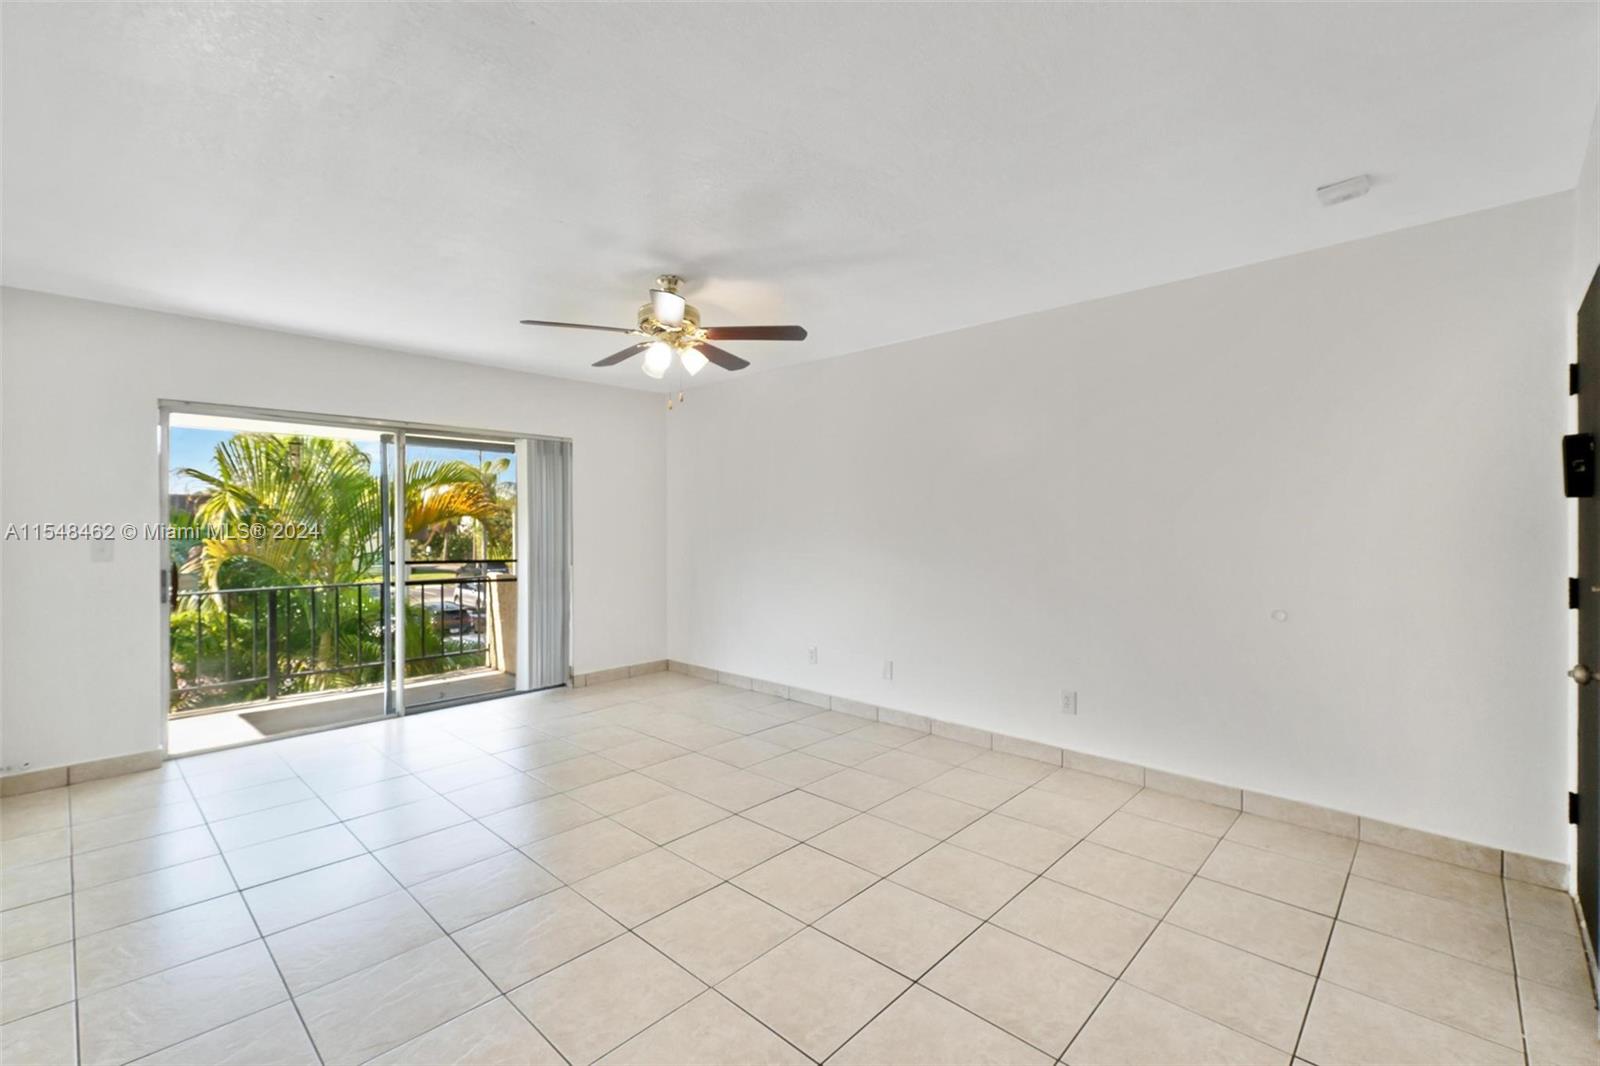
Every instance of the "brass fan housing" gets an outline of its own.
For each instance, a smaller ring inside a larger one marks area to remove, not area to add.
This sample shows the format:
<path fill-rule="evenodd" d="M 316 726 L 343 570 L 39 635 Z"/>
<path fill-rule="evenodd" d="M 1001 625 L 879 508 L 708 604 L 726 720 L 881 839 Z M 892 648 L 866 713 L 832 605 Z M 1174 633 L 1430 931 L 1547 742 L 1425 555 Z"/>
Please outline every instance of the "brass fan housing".
<path fill-rule="evenodd" d="M 669 326 L 659 321 L 654 315 L 652 304 L 648 301 L 639 307 L 637 315 L 637 333 L 651 341 L 665 342 L 680 350 L 705 341 L 706 336 L 700 325 L 699 309 L 685 302 L 681 324 L 674 326 Z M 675 294 L 682 279 L 675 275 L 663 275 L 658 277 L 656 287 L 661 290 Z"/>

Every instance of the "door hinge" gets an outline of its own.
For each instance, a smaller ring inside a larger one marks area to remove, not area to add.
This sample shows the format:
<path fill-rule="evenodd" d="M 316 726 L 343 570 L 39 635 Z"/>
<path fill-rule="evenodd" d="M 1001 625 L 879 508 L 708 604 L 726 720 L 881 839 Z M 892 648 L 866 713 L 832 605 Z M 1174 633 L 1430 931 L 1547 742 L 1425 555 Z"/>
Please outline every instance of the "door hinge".
<path fill-rule="evenodd" d="M 1568 801 L 1568 816 L 1569 824 L 1577 825 L 1580 821 L 1580 797 L 1578 793 L 1574 792 L 1569 792 Z"/>
<path fill-rule="evenodd" d="M 1579 609 L 1580 605 L 1580 583 L 1578 578 L 1570 577 L 1568 580 L 1568 591 L 1567 600 L 1569 609 Z"/>
<path fill-rule="evenodd" d="M 1569 395 L 1578 395 L 1580 391 L 1580 364 L 1572 362 L 1569 366 Z"/>
<path fill-rule="evenodd" d="M 1591 433 L 1565 435 L 1562 439 L 1564 485 L 1565 496 L 1569 498 L 1589 498 L 1595 496 L 1596 468 L 1596 437 Z"/>

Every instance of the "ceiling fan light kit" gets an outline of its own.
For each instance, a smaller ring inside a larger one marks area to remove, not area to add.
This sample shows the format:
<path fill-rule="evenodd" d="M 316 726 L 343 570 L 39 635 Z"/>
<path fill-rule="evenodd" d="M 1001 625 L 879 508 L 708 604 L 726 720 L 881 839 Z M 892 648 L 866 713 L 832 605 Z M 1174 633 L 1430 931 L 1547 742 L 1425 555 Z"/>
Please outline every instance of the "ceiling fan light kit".
<path fill-rule="evenodd" d="M 639 339 L 634 344 L 592 364 L 597 367 L 613 366 L 643 352 L 642 372 L 659 381 L 671 369 L 675 354 L 680 365 L 692 377 L 711 362 L 731 372 L 750 366 L 748 361 L 709 342 L 720 340 L 804 340 L 808 332 L 797 325 L 772 326 L 701 327 L 699 311 L 678 292 L 684 279 L 670 273 L 656 278 L 656 287 L 650 290 L 648 301 L 637 309 L 636 329 L 541 320 L 522 320 L 522 324 L 629 334 Z"/>

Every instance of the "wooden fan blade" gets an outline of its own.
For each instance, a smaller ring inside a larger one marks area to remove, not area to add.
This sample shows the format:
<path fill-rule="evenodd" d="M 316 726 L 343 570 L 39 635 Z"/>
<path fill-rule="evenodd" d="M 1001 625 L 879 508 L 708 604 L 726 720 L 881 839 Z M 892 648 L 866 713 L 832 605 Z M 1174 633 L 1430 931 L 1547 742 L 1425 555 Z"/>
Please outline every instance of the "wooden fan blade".
<path fill-rule="evenodd" d="M 708 327 L 704 330 L 706 335 L 710 340 L 766 340 L 799 341 L 807 338 L 807 332 L 803 327 L 796 325 L 783 325 L 779 326 L 754 326 Z"/>
<path fill-rule="evenodd" d="M 622 333 L 630 333 L 634 331 L 627 328 L 598 325 L 538 320 L 521 320 L 521 325 L 544 326 Z"/>
<path fill-rule="evenodd" d="M 649 346 L 649 341 L 630 346 L 591 365 L 595 367 L 604 367 L 618 364 L 639 353 Z"/>
<path fill-rule="evenodd" d="M 722 349 L 706 343 L 700 343 L 697 348 L 710 362 L 724 369 L 731 371 L 739 370 L 751 365 L 748 361 Z"/>

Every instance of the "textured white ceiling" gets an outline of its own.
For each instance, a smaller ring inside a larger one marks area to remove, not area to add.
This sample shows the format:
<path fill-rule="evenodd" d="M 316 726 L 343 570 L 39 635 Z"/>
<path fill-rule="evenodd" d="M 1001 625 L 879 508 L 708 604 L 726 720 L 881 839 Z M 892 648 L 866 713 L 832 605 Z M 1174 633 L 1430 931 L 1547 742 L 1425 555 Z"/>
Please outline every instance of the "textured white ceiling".
<path fill-rule="evenodd" d="M 635 367 L 588 370 L 624 338 L 518 327 L 522 316 L 628 325 L 655 273 L 681 272 L 709 324 L 801 322 L 812 330 L 806 344 L 727 344 L 762 368 L 843 353 L 1232 267 L 1572 187 L 1598 94 L 1596 4 L 917 5 L 243 4 L 4 4 L 4 279 L 7 284 L 639 387 L 651 384 Z M 1364 171 L 1377 181 L 1368 198 L 1326 210 L 1313 187 Z"/>

